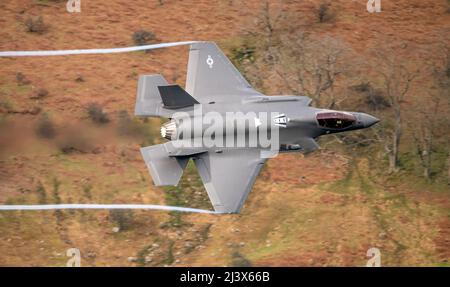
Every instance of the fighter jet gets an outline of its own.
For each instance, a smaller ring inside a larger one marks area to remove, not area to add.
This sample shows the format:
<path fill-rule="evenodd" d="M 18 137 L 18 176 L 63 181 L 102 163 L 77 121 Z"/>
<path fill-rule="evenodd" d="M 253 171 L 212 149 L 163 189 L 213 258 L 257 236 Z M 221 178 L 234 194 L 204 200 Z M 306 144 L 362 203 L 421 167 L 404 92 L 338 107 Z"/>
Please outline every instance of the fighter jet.
<path fill-rule="evenodd" d="M 225 118 L 228 113 L 252 114 L 254 118 L 249 120 L 257 127 L 264 125 L 278 128 L 275 148 L 271 146 L 270 153 L 296 152 L 309 153 L 319 148 L 315 140 L 320 136 L 328 134 L 367 128 L 377 123 L 378 119 L 365 113 L 338 111 L 311 107 L 311 98 L 304 96 L 281 95 L 277 96 L 267 96 L 255 90 L 233 65 L 214 42 L 197 42 L 190 45 L 186 85 L 184 89 L 177 85 L 169 85 L 162 75 L 140 75 L 138 83 L 135 115 L 141 117 L 162 117 L 168 120 L 161 126 L 161 135 L 167 142 L 160 144 L 141 148 L 141 152 L 153 180 L 156 186 L 177 185 L 188 162 L 191 158 L 197 168 L 215 212 L 220 213 L 239 213 L 264 163 L 271 156 L 263 156 L 268 150 L 259 143 L 250 146 L 247 139 L 244 146 L 216 146 L 206 145 L 200 140 L 200 145 L 182 145 L 185 140 L 205 137 L 204 128 L 194 126 L 192 132 L 181 132 L 183 123 L 202 119 L 213 112 L 216 120 L 221 116 Z M 241 131 L 231 130 L 231 134 L 248 133 L 250 122 Z M 213 137 L 221 137 L 225 143 L 230 134 L 218 132 Z M 269 115 L 264 122 L 257 116 L 262 113 Z M 216 122 L 225 124 L 226 120 Z"/>

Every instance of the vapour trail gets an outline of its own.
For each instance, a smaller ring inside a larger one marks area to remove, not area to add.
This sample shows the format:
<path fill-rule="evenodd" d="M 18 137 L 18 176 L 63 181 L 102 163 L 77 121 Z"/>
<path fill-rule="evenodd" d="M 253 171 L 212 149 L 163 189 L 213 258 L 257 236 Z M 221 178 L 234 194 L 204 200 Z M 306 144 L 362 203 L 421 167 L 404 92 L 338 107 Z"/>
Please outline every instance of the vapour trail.
<path fill-rule="evenodd" d="M 183 45 L 189 45 L 194 43 L 198 43 L 200 41 L 186 41 L 182 42 L 175 42 L 163 43 L 148 45 L 127 47 L 117 48 L 95 49 L 88 49 L 66 50 L 60 50 L 38 51 L 6 51 L 0 52 L 0 57 L 15 57 L 38 56 L 51 56 L 72 55 L 95 54 L 101 54 L 122 53 L 154 49 L 165 48 Z"/>
<path fill-rule="evenodd" d="M 76 209 L 143 209 L 154 210 L 175 211 L 196 213 L 211 214 L 218 214 L 214 211 L 192 208 L 182 207 L 161 205 L 141 204 L 47 204 L 45 205 L 0 205 L 0 211 L 28 210 L 53 210 Z"/>

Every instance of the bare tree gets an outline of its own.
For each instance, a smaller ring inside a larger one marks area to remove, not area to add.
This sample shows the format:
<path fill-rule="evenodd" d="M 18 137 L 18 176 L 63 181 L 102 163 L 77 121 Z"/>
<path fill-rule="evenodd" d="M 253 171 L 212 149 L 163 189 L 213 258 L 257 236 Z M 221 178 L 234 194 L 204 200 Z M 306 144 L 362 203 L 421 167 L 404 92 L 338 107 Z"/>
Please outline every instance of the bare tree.
<path fill-rule="evenodd" d="M 274 3 L 272 1 L 266 0 L 261 2 L 259 10 L 255 18 L 250 19 L 253 20 L 242 27 L 242 32 L 246 37 L 247 47 L 255 47 L 251 49 L 257 56 L 253 58 L 250 65 L 244 65 L 240 67 L 244 72 L 246 77 L 254 86 L 265 92 L 265 86 L 271 87 L 270 80 L 268 80 L 271 76 L 271 69 L 267 69 L 268 66 L 272 66 L 276 61 L 276 51 L 281 44 L 280 35 L 285 33 L 286 26 L 283 21 L 286 20 L 286 14 L 284 10 L 284 2 Z M 248 9 L 252 9 L 252 7 L 248 6 L 244 0 L 241 4 Z"/>
<path fill-rule="evenodd" d="M 448 46 L 444 46 L 446 47 L 445 52 L 444 63 L 443 68 L 444 66 L 443 72 L 441 72 L 441 75 L 439 83 L 443 94 L 447 101 L 448 107 L 448 111 L 450 111 L 450 49 Z M 447 147 L 448 151 L 447 168 L 447 182 L 449 186 L 450 184 L 450 136 L 447 135 Z M 447 132 L 450 132 L 450 117 L 448 113 L 447 114 L 446 118 L 447 122 Z"/>
<path fill-rule="evenodd" d="M 398 166 L 399 148 L 403 132 L 403 111 L 402 109 L 405 98 L 410 91 L 411 85 L 418 75 L 418 71 L 412 71 L 406 64 L 408 62 L 401 58 L 395 53 L 394 49 L 386 49 L 382 50 L 378 50 L 374 53 L 377 55 L 377 71 L 381 76 L 383 83 L 384 94 L 385 94 L 389 103 L 392 116 L 392 123 L 389 125 L 383 125 L 384 129 L 378 129 L 378 138 L 384 142 L 384 148 L 389 160 L 389 167 L 388 172 L 393 173 L 398 171 Z"/>
<path fill-rule="evenodd" d="M 443 133 L 446 134 L 447 156 L 447 182 L 450 186 L 450 136 L 447 135 L 450 133 L 450 117 L 449 113 L 450 109 L 450 49 L 448 46 L 449 36 L 448 32 L 441 35 L 441 42 L 438 47 L 437 51 L 439 51 L 438 61 L 434 63 L 432 69 L 433 79 L 435 80 L 434 87 L 438 89 L 439 95 L 447 104 L 447 112 L 443 113 L 446 124 L 441 126 L 447 129 Z"/>
<path fill-rule="evenodd" d="M 282 26 L 282 21 L 286 16 L 283 12 L 281 4 L 274 5 L 273 3 L 271 4 L 269 0 L 265 0 L 262 4 L 260 12 L 256 19 L 255 32 L 249 31 L 250 34 L 262 36 L 262 47 L 265 52 L 264 59 L 268 64 L 272 64 L 274 60 L 274 56 L 276 47 L 279 43 L 278 38 L 280 30 Z"/>
<path fill-rule="evenodd" d="M 430 179 L 431 171 L 432 156 L 433 150 L 436 134 L 436 129 L 439 125 L 438 126 L 438 121 L 440 116 L 439 111 L 439 107 L 440 103 L 439 98 L 433 97 L 432 99 L 433 105 L 430 109 L 424 106 L 423 105 L 421 111 L 418 111 L 418 114 L 421 115 L 418 121 L 415 122 L 412 128 L 416 151 L 423 169 L 423 175 L 426 179 Z"/>
<path fill-rule="evenodd" d="M 331 108 L 335 107 L 346 98 L 346 93 L 337 98 L 334 89 L 339 76 L 347 71 L 351 65 L 348 60 L 351 53 L 350 49 L 341 41 L 338 39 L 327 36 L 315 39 L 311 38 L 307 33 L 299 33 L 295 39 L 288 37 L 282 42 L 286 44 L 279 51 L 279 59 L 278 64 L 275 69 L 279 77 L 289 89 L 293 93 L 305 95 L 311 97 L 316 105 Z"/>
<path fill-rule="evenodd" d="M 447 159 L 447 184 L 450 185 L 450 151 Z M 449 146 L 449 145 L 450 144 L 446 145 Z"/>

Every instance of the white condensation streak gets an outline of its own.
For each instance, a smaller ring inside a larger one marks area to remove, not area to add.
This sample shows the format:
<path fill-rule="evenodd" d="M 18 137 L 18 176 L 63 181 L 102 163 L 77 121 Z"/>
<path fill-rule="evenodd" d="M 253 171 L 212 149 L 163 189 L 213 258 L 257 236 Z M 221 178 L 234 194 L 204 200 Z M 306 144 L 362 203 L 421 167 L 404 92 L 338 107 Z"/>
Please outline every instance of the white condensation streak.
<path fill-rule="evenodd" d="M 0 52 L 0 57 L 17 57 L 40 56 L 53 56 L 72 55 L 95 54 L 101 54 L 122 53 L 138 51 L 148 50 L 178 46 L 183 45 L 189 45 L 194 43 L 198 43 L 200 41 L 185 41 L 183 42 L 178 42 L 162 43 L 149 45 L 137 46 L 118 48 L 94 49 L 63 50 L 41 51 L 6 51 Z"/>
<path fill-rule="evenodd" d="M 174 211 L 209 214 L 218 214 L 213 211 L 193 208 L 173 206 L 160 205 L 140 204 L 49 204 L 47 205 L 0 205 L 0 211 L 9 211 L 26 210 L 30 211 L 35 210 L 53 210 L 76 209 L 144 209 L 153 210 Z"/>

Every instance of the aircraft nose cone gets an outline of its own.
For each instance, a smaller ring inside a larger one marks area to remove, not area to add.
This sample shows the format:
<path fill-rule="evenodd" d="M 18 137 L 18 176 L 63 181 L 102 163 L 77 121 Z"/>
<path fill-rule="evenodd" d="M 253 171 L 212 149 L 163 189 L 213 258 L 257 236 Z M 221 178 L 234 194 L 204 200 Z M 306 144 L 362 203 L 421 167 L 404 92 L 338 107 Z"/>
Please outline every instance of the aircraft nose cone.
<path fill-rule="evenodd" d="M 367 114 L 363 114 L 362 117 L 362 123 L 363 123 L 365 128 L 367 128 L 379 122 L 380 120 L 377 118 L 373 116 Z"/>

